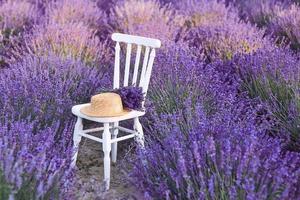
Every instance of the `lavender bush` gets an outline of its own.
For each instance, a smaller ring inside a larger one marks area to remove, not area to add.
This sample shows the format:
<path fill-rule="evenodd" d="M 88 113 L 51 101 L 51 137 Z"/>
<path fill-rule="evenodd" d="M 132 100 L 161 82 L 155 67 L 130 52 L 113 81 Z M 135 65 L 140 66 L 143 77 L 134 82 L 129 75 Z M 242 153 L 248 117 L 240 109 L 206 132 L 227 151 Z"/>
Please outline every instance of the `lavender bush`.
<path fill-rule="evenodd" d="M 146 141 L 144 150 L 137 149 L 137 156 L 133 158 L 129 172 L 134 183 L 144 192 L 147 199 L 300 199 L 299 141 L 300 107 L 299 55 L 289 51 L 280 44 L 291 44 L 292 49 L 298 50 L 298 31 L 299 5 L 296 0 L 273 0 L 251 1 L 229 0 L 192 0 L 184 1 L 162 0 L 109 0 L 5 0 L 0 2 L 1 55 L 0 86 L 0 199 L 74 199 L 74 173 L 70 168 L 70 159 L 72 148 L 72 134 L 75 119 L 71 114 L 71 107 L 79 103 L 88 102 L 91 96 L 106 88 L 111 88 L 113 65 L 113 46 L 110 37 L 112 31 L 157 38 L 162 41 L 162 47 L 157 52 L 150 86 L 145 104 L 147 114 L 142 119 Z M 141 89 L 130 87 L 118 90 L 128 108 L 139 109 L 143 94 Z M 125 59 L 122 52 L 122 64 Z"/>
<path fill-rule="evenodd" d="M 94 67 L 88 67 L 81 62 L 70 59 L 63 59 L 59 58 L 54 55 L 45 57 L 41 57 L 28 55 L 24 60 L 11 66 L 10 68 L 0 71 L 0 91 L 1 95 L 0 100 L 1 107 L 0 111 L 1 115 L 7 113 L 11 116 L 10 120 L 29 119 L 38 121 L 40 127 L 44 127 L 60 121 L 64 127 L 63 122 L 68 121 L 72 116 L 70 111 L 72 106 L 77 103 L 88 102 L 89 98 L 103 87 L 108 87 L 109 81 L 104 71 Z"/>
<path fill-rule="evenodd" d="M 120 95 L 120 96 L 122 100 L 123 107 L 126 108 L 136 110 L 142 110 L 143 108 L 142 102 L 144 101 L 144 95 L 143 91 L 141 87 L 129 86 L 125 87 L 122 87 L 113 91 L 114 92 Z"/>
<path fill-rule="evenodd" d="M 68 23 L 64 24 L 50 23 L 45 26 L 41 27 L 36 27 L 36 32 L 33 37 L 30 35 L 28 41 L 30 49 L 36 54 L 42 56 L 50 52 L 54 53 L 60 57 L 66 57 L 71 56 L 74 60 L 79 59 L 83 60 L 86 64 L 94 64 L 103 60 L 109 61 L 110 57 L 108 57 L 109 53 L 109 48 L 107 47 L 105 42 L 101 43 L 99 39 L 96 35 L 96 31 L 88 27 L 82 23 Z"/>
<path fill-rule="evenodd" d="M 239 72 L 243 81 L 242 88 L 247 91 L 252 98 L 259 98 L 262 102 L 267 104 L 265 108 L 269 111 L 275 120 L 272 126 L 272 134 L 278 136 L 283 139 L 289 149 L 299 151 L 300 149 L 300 142 L 299 127 L 300 123 L 299 90 L 298 91 L 300 80 L 299 61 L 292 53 L 286 50 L 282 50 L 278 49 L 273 51 L 263 51 L 251 56 L 247 56 L 237 57 L 232 64 Z"/>
<path fill-rule="evenodd" d="M 250 116 L 243 119 L 237 117 L 242 108 L 231 110 L 227 109 L 212 116 L 208 116 L 200 104 L 193 113 L 190 109 L 191 104 L 187 103 L 186 110 L 170 115 L 160 115 L 155 121 L 156 127 L 150 131 L 152 136 L 164 134 L 164 138 L 156 142 L 149 141 L 146 151 L 140 152 L 138 159 L 134 163 L 134 169 L 132 175 L 136 184 L 145 190 L 145 196 L 151 199 L 269 199 L 297 199 L 299 195 L 299 164 L 299 154 L 293 153 L 282 155 L 280 151 L 280 143 L 276 140 L 264 137 L 256 127 L 250 112 L 246 113 Z"/>
<path fill-rule="evenodd" d="M 293 4 L 286 9 L 284 9 L 277 13 L 276 17 L 271 21 L 270 28 L 269 28 L 271 33 L 276 37 L 279 43 L 283 43 L 290 44 L 292 49 L 297 50 L 298 50 L 300 45 L 299 46 L 300 39 L 299 30 L 300 17 L 299 13 L 300 9 L 298 5 L 294 4 Z"/>
<path fill-rule="evenodd" d="M 56 1 L 49 5 L 46 11 L 46 16 L 49 23 L 68 24 L 66 23 L 81 23 L 90 28 L 96 31 L 96 35 L 102 40 L 106 40 L 108 36 L 111 32 L 111 28 L 108 23 L 107 14 L 97 6 L 97 2 L 88 0 L 89 1 L 83 0 L 64 0 L 60 1 Z"/>
<path fill-rule="evenodd" d="M 91 1 L 77 0 L 63 0 L 54 3 L 50 7 L 47 14 L 49 18 L 49 21 L 54 22 L 61 24 L 70 23 L 76 23 L 80 22 L 93 28 L 96 26 L 99 20 L 102 20 L 102 18 L 106 18 L 104 14 L 97 6 L 96 2 Z"/>
<path fill-rule="evenodd" d="M 277 13 L 281 10 L 288 5 L 287 1 L 283 2 L 279 0 L 256 0 L 252 1 L 232 0 L 228 0 L 227 3 L 230 3 L 235 5 L 239 10 L 240 17 L 246 21 L 250 21 L 251 23 L 255 24 L 259 27 L 263 27 L 268 26 L 274 17 L 276 17 Z"/>
<path fill-rule="evenodd" d="M 149 95 L 152 101 L 153 108 L 150 115 L 143 123 L 146 124 L 147 146 L 145 151 L 140 151 L 137 159 L 132 162 L 134 168 L 132 172 L 133 182 L 144 189 L 146 199 L 256 199 L 297 199 L 300 194 L 298 187 L 300 171 L 297 167 L 300 161 L 299 153 L 282 153 L 281 141 L 266 135 L 270 123 L 267 118 L 258 115 L 262 106 L 257 104 L 240 93 L 240 87 L 243 82 L 240 78 L 237 68 L 232 63 L 227 65 L 222 62 L 214 63 L 206 66 L 194 60 L 190 55 L 180 51 L 175 56 L 168 51 L 169 58 L 162 55 L 163 61 L 158 55 L 158 72 L 153 82 L 155 87 Z M 175 109 L 163 109 L 167 105 L 174 105 Z M 160 63 L 168 64 L 169 68 L 164 68 Z M 181 92 L 173 93 L 179 88 L 184 88 Z M 167 103 L 171 99 L 175 99 L 171 104 Z M 175 80 L 170 84 L 166 84 L 170 80 Z M 248 69 L 249 66 L 240 65 Z M 170 78 L 165 75 L 169 74 Z"/>
<path fill-rule="evenodd" d="M 157 55 L 155 67 L 153 71 L 153 77 L 150 87 L 148 96 L 155 108 L 155 112 L 162 114 L 172 114 L 172 113 L 182 109 L 185 103 L 189 99 L 191 99 L 194 107 L 200 97 L 206 104 L 206 109 L 213 113 L 218 104 L 213 100 L 219 99 L 220 101 L 225 100 L 217 93 L 213 93 L 207 88 L 214 88 L 218 90 L 218 84 L 219 80 L 216 73 L 210 68 L 206 68 L 202 60 L 195 57 L 188 47 L 183 44 L 180 46 L 174 44 L 162 51 Z"/>
<path fill-rule="evenodd" d="M 8 61 L 9 55 L 13 50 L 17 46 L 21 43 L 23 39 L 22 36 L 23 32 L 29 30 L 32 26 L 35 20 L 36 14 L 34 11 L 34 6 L 32 3 L 25 1 L 5 0 L 0 3 L 0 63 L 1 67 L 8 65 Z"/>
<path fill-rule="evenodd" d="M 264 104 L 257 104 L 255 100 L 247 99 L 240 89 L 243 83 L 239 68 L 246 68 L 257 69 L 259 65 L 249 66 L 250 60 L 246 60 L 238 67 L 231 62 L 218 62 L 206 65 L 200 63 L 188 53 L 173 47 L 165 53 L 169 56 L 162 54 L 158 55 L 152 89 L 149 94 L 153 106 L 150 111 L 150 115 L 145 121 L 148 146 L 145 151 L 141 151 L 137 159 L 133 161 L 134 170 L 132 172 L 133 182 L 137 183 L 138 187 L 144 189 L 146 198 L 153 199 L 266 199 L 297 199 L 300 195 L 298 187 L 299 181 L 299 169 L 295 166 L 299 165 L 299 153 L 282 153 L 282 142 L 266 134 L 270 126 L 270 120 L 265 116 L 258 116 Z M 266 53 L 263 57 L 256 56 L 258 63 L 264 58 L 279 65 L 280 73 L 285 73 L 291 82 L 295 82 L 295 77 L 288 76 L 285 72 L 295 74 L 297 67 L 282 66 L 280 62 Z M 287 62 L 297 58 L 283 50 Z M 284 57 L 282 53 L 277 59 Z M 248 58 L 255 58 L 249 54 Z M 275 65 L 267 65 L 271 68 Z M 269 166 L 273 166 L 271 170 Z"/>
<path fill-rule="evenodd" d="M 8 195 L 12 199 L 50 199 L 73 198 L 70 189 L 73 185 L 73 173 L 70 168 L 71 152 L 72 152 L 71 143 L 66 140 L 64 142 L 58 143 L 54 140 L 55 132 L 59 131 L 57 125 L 43 129 L 36 130 L 35 122 L 17 121 L 11 122 L 10 117 L 3 116 L 0 123 L 0 171 L 2 175 L 1 189 L 5 189 L 4 193 L 0 193 L 2 197 L 1 199 L 8 199 Z M 72 123 L 65 126 L 65 128 L 61 134 L 65 137 L 70 138 L 72 127 L 75 123 Z"/>
<path fill-rule="evenodd" d="M 131 0 L 127 1 L 119 1 L 114 8 L 111 16 L 113 23 L 118 31 L 125 32 L 132 34 L 141 35 L 157 38 L 162 40 L 166 42 L 175 40 L 176 34 L 180 26 L 183 22 L 182 16 L 176 14 L 174 10 L 169 6 L 161 6 L 158 1 L 154 0 L 144 0 L 140 1 L 136 0 Z"/>
<path fill-rule="evenodd" d="M 252 53 L 261 48 L 269 46 L 269 42 L 264 37 L 264 33 L 251 25 L 240 21 L 236 13 L 231 10 L 235 8 L 227 7 L 223 2 L 203 0 L 199 1 L 188 1 L 180 7 L 188 17 L 188 21 L 186 23 L 187 29 L 187 33 L 182 36 L 183 40 L 189 43 L 190 46 L 198 48 L 204 52 L 210 62 L 218 59 L 222 59 L 224 60 L 233 58 L 234 55 L 238 53 L 245 53 L 247 54 Z"/>
<path fill-rule="evenodd" d="M 0 146 L 2 149 L 0 155 L 0 171 L 3 171 L 5 183 L 5 187 L 10 195 L 15 195 L 15 199 L 25 199 L 48 198 L 52 199 L 71 198 L 74 193 L 69 189 L 74 188 L 72 184 L 72 172 L 69 168 L 70 164 L 70 157 L 72 154 L 72 136 L 74 121 L 70 111 L 73 105 L 82 102 L 87 102 L 90 96 L 94 94 L 103 87 L 107 87 L 109 83 L 105 74 L 97 68 L 85 66 L 82 62 L 69 59 L 62 59 L 52 55 L 45 57 L 40 57 L 28 55 L 22 61 L 0 71 L 1 81 L 1 96 L 0 103 L 2 106 L 0 110 L 1 115 L 0 122 Z"/>
<path fill-rule="evenodd" d="M 294 50 L 298 51 L 299 45 L 298 27 L 297 23 L 299 23 L 299 2 L 290 0 L 286 1 L 280 0 L 274 0 L 252 1 L 227 0 L 227 3 L 232 4 L 238 7 L 240 11 L 240 17 L 246 21 L 249 21 L 259 27 L 266 28 L 268 34 L 272 36 L 275 41 L 280 45 L 289 45 Z"/>
<path fill-rule="evenodd" d="M 30 3 L 25 0 L 15 1 L 17 0 L 6 0 L 1 3 L 0 8 L 0 18 L 1 16 L 0 25 L 1 29 L 20 29 L 24 26 L 33 21 L 35 16 L 34 15 L 33 8 L 34 10 L 33 4 Z"/>

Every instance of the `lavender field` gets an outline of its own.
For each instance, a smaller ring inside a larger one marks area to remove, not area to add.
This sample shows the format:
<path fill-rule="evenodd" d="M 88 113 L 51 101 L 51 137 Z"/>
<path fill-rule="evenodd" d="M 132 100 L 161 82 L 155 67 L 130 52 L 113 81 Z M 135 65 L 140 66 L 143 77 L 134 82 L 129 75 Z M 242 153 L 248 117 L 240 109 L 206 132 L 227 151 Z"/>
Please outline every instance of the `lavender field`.
<path fill-rule="evenodd" d="M 111 34 L 117 32 L 161 39 L 162 46 L 157 53 L 146 103 L 147 113 L 141 120 L 145 134 L 145 150 L 140 150 L 133 141 L 126 144 L 133 146 L 129 156 L 119 164 L 128 173 L 127 181 L 146 199 L 187 200 L 245 200 L 300 200 L 300 0 L 106 0 L 0 0 L 0 200 L 63 199 L 82 199 L 77 195 L 82 193 L 76 170 L 70 167 L 73 150 L 72 137 L 76 118 L 71 114 L 71 107 L 76 104 L 89 102 L 91 96 L 112 87 L 115 43 L 111 39 Z M 99 199 L 103 192 L 99 190 L 92 199 Z"/>

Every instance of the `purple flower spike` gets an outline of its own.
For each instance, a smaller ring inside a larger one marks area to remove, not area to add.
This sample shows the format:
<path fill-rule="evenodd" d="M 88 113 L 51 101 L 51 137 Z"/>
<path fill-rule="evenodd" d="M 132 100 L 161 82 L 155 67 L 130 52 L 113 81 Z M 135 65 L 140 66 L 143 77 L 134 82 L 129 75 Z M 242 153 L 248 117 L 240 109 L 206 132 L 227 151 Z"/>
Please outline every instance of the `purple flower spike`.
<path fill-rule="evenodd" d="M 138 110 L 142 110 L 142 103 L 144 100 L 144 94 L 141 87 L 129 86 L 127 87 L 123 87 L 113 91 L 114 92 L 120 95 L 122 100 L 123 106 L 124 107 L 129 109 Z"/>

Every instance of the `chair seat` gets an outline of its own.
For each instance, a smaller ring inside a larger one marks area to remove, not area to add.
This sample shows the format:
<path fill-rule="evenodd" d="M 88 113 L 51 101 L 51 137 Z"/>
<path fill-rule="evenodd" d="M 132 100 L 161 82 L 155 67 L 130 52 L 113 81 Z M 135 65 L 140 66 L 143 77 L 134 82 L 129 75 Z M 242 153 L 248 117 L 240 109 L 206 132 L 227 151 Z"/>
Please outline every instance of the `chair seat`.
<path fill-rule="evenodd" d="M 80 109 L 85 106 L 90 105 L 90 103 L 85 103 L 87 104 L 82 104 L 76 105 L 72 107 L 72 113 L 77 116 L 82 118 L 85 119 L 96 122 L 103 123 L 108 123 L 117 122 L 125 120 L 131 119 L 145 115 L 145 112 L 143 111 L 132 110 L 128 113 L 124 115 L 116 117 L 91 117 L 86 115 L 82 113 L 81 113 Z"/>

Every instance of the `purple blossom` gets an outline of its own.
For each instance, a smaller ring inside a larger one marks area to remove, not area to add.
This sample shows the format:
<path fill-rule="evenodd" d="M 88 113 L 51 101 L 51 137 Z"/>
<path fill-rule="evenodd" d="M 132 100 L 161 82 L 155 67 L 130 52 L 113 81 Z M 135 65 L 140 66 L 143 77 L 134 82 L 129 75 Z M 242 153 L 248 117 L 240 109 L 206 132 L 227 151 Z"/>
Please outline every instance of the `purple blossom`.
<path fill-rule="evenodd" d="M 299 29 L 300 19 L 299 13 L 300 9 L 298 5 L 294 4 L 293 4 L 288 7 L 288 8 L 280 10 L 276 15 L 271 22 L 269 26 L 269 32 L 276 38 L 278 43 L 283 43 L 290 44 L 292 49 L 297 50 L 299 49 L 300 37 Z"/>
<path fill-rule="evenodd" d="M 12 0 L 6 0 L 2 2 L 1 1 L 0 10 L 0 14 L 1 18 L 0 25 L 1 29 L 21 29 L 24 27 L 23 26 L 27 25 L 32 22 L 33 22 L 35 16 L 33 4 L 30 3 L 25 0 L 16 1 Z"/>
<path fill-rule="evenodd" d="M 270 195 L 274 195 L 278 198 L 284 198 L 297 199 L 300 194 L 299 187 L 299 169 L 295 166 L 299 165 L 300 159 L 299 154 L 295 153 L 289 153 L 282 155 L 280 149 L 281 149 L 280 142 L 275 139 L 264 137 L 262 133 L 256 130 L 254 118 L 251 116 L 252 110 L 245 120 L 239 119 L 239 111 L 234 108 L 224 110 L 211 116 L 206 116 L 208 119 L 196 117 L 186 119 L 186 115 L 182 114 L 176 125 L 178 128 L 171 131 L 160 126 L 156 126 L 155 133 L 150 133 L 154 137 L 161 137 L 162 132 L 165 136 L 159 139 L 159 143 L 151 141 L 146 149 L 145 153 L 140 154 L 138 160 L 134 162 L 134 169 L 132 175 L 138 186 L 147 189 L 148 193 L 154 198 L 160 197 L 161 193 L 160 188 L 156 186 L 163 184 L 165 185 L 171 199 L 178 199 L 191 195 L 191 199 L 197 199 L 204 195 L 205 198 L 219 198 L 224 195 L 230 199 L 236 199 L 240 195 L 245 198 L 263 199 Z M 164 118 L 155 118 L 154 124 L 165 123 L 179 116 L 170 115 L 166 121 Z M 187 172 L 173 163 L 185 163 Z M 199 114 L 203 118 L 203 110 L 199 108 L 195 111 L 195 115 Z M 195 168 L 195 162 L 201 163 L 200 168 Z M 213 146 L 208 154 L 206 146 Z M 186 172 L 191 179 L 184 179 Z M 142 167 L 139 165 L 142 161 L 147 164 Z M 163 179 L 153 178 L 158 176 L 167 177 Z M 189 193 L 191 186 L 195 192 Z M 173 177 L 174 170 L 177 175 L 175 179 Z M 184 129 L 185 125 L 190 129 Z M 175 143 L 180 143 L 179 147 Z M 193 142 L 197 144 L 190 145 Z M 179 148 L 177 151 L 173 148 Z M 224 163 L 220 166 L 221 161 Z M 196 118 L 200 120 L 192 120 Z M 202 124 L 200 128 L 198 124 Z M 231 191 L 238 191 L 237 193 Z"/>
<path fill-rule="evenodd" d="M 299 116 L 300 110 L 298 105 L 299 97 L 296 91 L 299 86 L 300 78 L 299 69 L 299 60 L 293 53 L 285 49 L 277 49 L 271 50 L 260 51 L 253 55 L 243 56 L 237 56 L 225 65 L 226 66 L 232 69 L 232 75 L 239 77 L 241 84 L 241 89 L 247 92 L 250 97 L 256 99 L 260 105 L 264 105 L 258 113 L 258 117 L 268 119 L 269 123 L 269 133 L 280 138 L 289 150 L 299 151 L 300 143 L 299 126 L 300 120 Z M 226 69 L 223 64 L 216 67 L 222 70 Z"/>
<path fill-rule="evenodd" d="M 235 5 L 239 10 L 240 17 L 245 20 L 257 25 L 259 27 L 268 26 L 270 22 L 276 16 L 278 12 L 288 5 L 288 1 L 274 0 L 254 0 L 250 1 L 236 0 L 227 0 L 227 3 L 231 3 Z"/>
<path fill-rule="evenodd" d="M 67 57 L 71 57 L 75 60 L 79 59 L 83 61 L 88 64 L 93 65 L 98 62 L 108 62 L 111 58 L 110 54 L 110 50 L 107 46 L 106 42 L 100 42 L 100 38 L 96 35 L 97 31 L 89 27 L 81 22 L 79 23 L 69 23 L 61 24 L 53 22 L 45 25 L 39 25 L 34 28 L 34 34 L 27 35 L 26 40 L 28 44 L 28 49 L 35 54 L 41 56 L 46 55 L 51 52 L 58 56 L 63 58 Z"/>
<path fill-rule="evenodd" d="M 247 54 L 251 54 L 259 49 L 271 46 L 270 42 L 264 36 L 264 31 L 260 30 L 248 23 L 242 22 L 238 17 L 233 8 L 225 6 L 224 2 L 205 0 L 199 1 L 188 1 L 181 8 L 182 12 L 187 15 L 186 30 L 180 37 L 192 47 L 196 47 L 207 56 L 208 61 L 214 61 L 220 59 L 224 60 L 231 59 L 237 54 L 242 53 Z"/>
<path fill-rule="evenodd" d="M 48 9 L 46 15 L 47 13 L 50 22 L 54 22 L 59 24 L 72 23 L 82 23 L 91 27 L 95 27 L 99 21 L 104 19 L 104 21 L 106 17 L 102 10 L 97 7 L 97 3 L 92 1 L 78 0 L 63 0 L 52 3 L 49 7 L 51 7 Z"/>
<path fill-rule="evenodd" d="M 24 198 L 42 198 L 49 195 L 53 198 L 58 195 L 61 198 L 73 198 L 70 189 L 73 185 L 73 173 L 70 168 L 71 154 L 72 147 L 70 142 L 67 144 L 57 143 L 54 138 L 55 133 L 59 131 L 58 126 L 54 125 L 45 129 L 36 131 L 34 127 L 36 127 L 35 122 L 18 121 L 10 122 L 9 117 L 3 116 L 5 117 L 0 123 L 0 171 L 4 171 L 4 178 L 11 192 L 16 196 Z M 74 123 L 66 124 L 65 129 L 59 134 L 69 138 L 72 131 L 72 127 Z M 68 184 L 65 184 L 66 179 L 68 179 Z M 55 192 L 55 188 L 59 188 L 59 190 Z"/>
<path fill-rule="evenodd" d="M 123 1 L 124 0 L 117 2 L 113 10 L 111 16 L 112 23 L 116 26 L 116 30 L 124 32 L 131 34 L 144 36 L 147 37 L 157 38 L 163 41 L 163 45 L 170 41 L 174 41 L 177 33 L 179 29 L 183 22 L 182 16 L 176 13 L 174 9 L 167 5 L 163 7 L 157 0 L 129 0 Z"/>
<path fill-rule="evenodd" d="M 0 171 L 3 171 L 6 181 L 11 189 L 17 196 L 27 184 L 32 184 L 32 190 L 27 193 L 31 195 L 36 195 L 36 198 L 41 198 L 44 196 L 54 195 L 69 199 L 73 198 L 71 190 L 73 187 L 73 171 L 69 168 L 70 164 L 72 152 L 72 134 L 74 126 L 74 118 L 70 111 L 72 106 L 76 104 L 86 102 L 91 96 L 99 91 L 101 87 L 108 87 L 109 81 L 104 71 L 100 71 L 93 67 L 88 67 L 80 61 L 75 61 L 71 59 L 62 59 L 52 55 L 41 57 L 31 55 L 27 55 L 23 60 L 10 66 L 8 69 L 2 69 L 0 74 L 2 83 L 0 89 L 2 95 L 0 101 L 2 106 L 0 112 L 3 117 L 0 121 L 0 148 L 3 148 L 0 152 Z M 27 183 L 29 179 L 31 183 Z"/>
<path fill-rule="evenodd" d="M 111 30 L 161 39 L 163 46 L 157 53 L 146 104 L 148 113 L 142 119 L 146 141 L 144 150 L 137 149 L 137 156 L 132 158 L 130 173 L 134 183 L 144 192 L 146 199 L 300 199 L 299 185 L 300 169 L 299 141 L 300 115 L 299 98 L 300 92 L 299 56 L 281 46 L 289 43 L 294 50 L 298 50 L 298 29 L 299 7 L 295 0 L 263 0 L 259 1 L 221 0 L 190 0 L 184 1 L 162 0 L 112 0 L 64 0 L 60 1 L 46 0 L 5 0 L 0 3 L 1 28 L 1 59 L 6 62 L 1 64 L 0 75 L 0 176 L 7 194 L 20 199 L 74 199 L 74 172 L 70 167 L 74 118 L 70 111 L 73 105 L 89 101 L 90 97 L 105 88 L 110 88 L 113 68 L 113 46 L 110 37 Z M 141 88 L 130 86 L 114 91 L 120 94 L 125 107 L 132 109 L 141 109 L 144 96 Z M 273 37 L 279 45 L 275 48 Z"/>
<path fill-rule="evenodd" d="M 136 110 L 141 110 L 143 109 L 143 105 L 142 104 L 144 100 L 144 94 L 141 87 L 129 86 L 125 87 L 122 87 L 112 91 L 120 95 L 121 99 L 122 99 L 123 107 L 126 108 Z"/>
<path fill-rule="evenodd" d="M 150 112 L 144 121 L 147 138 L 147 146 L 145 151 L 139 152 L 138 158 L 132 162 L 134 168 L 132 172 L 133 181 L 141 188 L 145 189 L 150 196 L 155 199 L 167 192 L 170 199 L 180 199 L 188 197 L 192 199 L 207 198 L 214 198 L 218 199 L 224 196 L 229 199 L 243 198 L 264 199 L 273 194 L 278 198 L 296 199 L 300 197 L 300 192 L 298 188 L 300 172 L 296 166 L 300 163 L 299 153 L 287 152 L 283 153 L 282 141 L 267 134 L 269 121 L 260 115 L 260 122 L 257 114 L 261 108 L 257 103 L 256 99 L 250 99 L 242 91 L 243 77 L 240 73 L 241 68 L 252 69 L 260 73 L 259 69 L 287 72 L 291 75 L 297 71 L 297 67 L 292 67 L 284 62 L 291 64 L 298 59 L 284 50 L 279 51 L 273 50 L 260 51 L 253 55 L 243 55 L 235 56 L 233 60 L 225 62 L 217 62 L 206 65 L 196 59 L 186 49 L 174 47 L 163 51 L 157 56 L 157 62 L 149 95 L 151 102 Z M 290 76 L 285 73 L 286 80 L 294 80 L 296 76 Z M 280 61 L 285 55 L 286 61 Z M 240 63 L 235 59 L 243 61 Z"/>
<path fill-rule="evenodd" d="M 2 106 L 0 113 L 3 114 L 9 113 L 12 119 L 29 119 L 40 121 L 40 127 L 61 121 L 61 125 L 64 126 L 63 122 L 73 117 L 70 111 L 72 106 L 79 103 L 87 102 L 90 97 L 100 91 L 102 87 L 108 87 L 110 82 L 104 70 L 100 70 L 94 67 L 88 67 L 80 61 L 75 61 L 69 58 L 65 59 L 59 58 L 53 55 L 42 57 L 31 55 L 27 55 L 23 60 L 10 66 L 10 68 L 1 70 L 0 77 L 0 94 L 1 92 L 0 102 Z"/>

